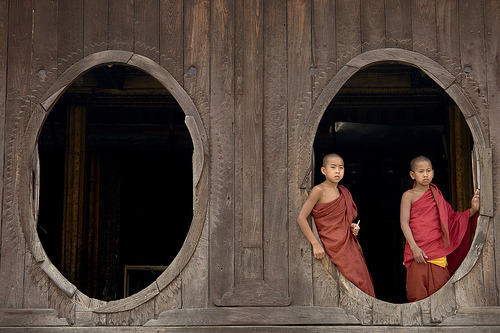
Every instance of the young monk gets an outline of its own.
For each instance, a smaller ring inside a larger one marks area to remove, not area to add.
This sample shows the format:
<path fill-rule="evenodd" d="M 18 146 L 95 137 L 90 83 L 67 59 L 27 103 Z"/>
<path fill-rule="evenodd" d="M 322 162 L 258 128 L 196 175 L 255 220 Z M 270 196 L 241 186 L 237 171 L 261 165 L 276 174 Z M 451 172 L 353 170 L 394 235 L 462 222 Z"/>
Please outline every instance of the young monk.
<path fill-rule="evenodd" d="M 470 236 L 474 231 L 477 220 L 477 212 L 479 208 L 479 190 L 476 190 L 471 202 L 471 208 L 464 212 L 454 212 L 449 203 L 445 201 L 439 189 L 431 182 L 434 175 L 431 161 L 426 156 L 418 156 L 411 161 L 410 177 L 415 181 L 413 189 L 404 192 L 401 200 L 400 219 L 401 228 L 406 239 L 404 255 L 404 264 L 407 269 L 407 283 L 408 301 L 413 302 L 426 298 L 442 287 L 458 267 L 467 253 L 469 246 L 463 244 L 470 242 Z M 463 251 L 456 251 L 460 247 Z"/>
<path fill-rule="evenodd" d="M 344 161 L 338 154 L 329 154 L 324 157 L 321 172 L 327 177 L 324 182 L 314 187 L 299 213 L 298 222 L 302 231 L 312 245 L 315 259 L 322 259 L 325 255 L 325 249 L 330 259 L 344 276 L 368 295 L 375 297 L 373 283 L 360 248 L 357 242 L 356 237 L 360 229 L 359 225 L 352 223 L 357 215 L 357 208 L 349 191 L 343 186 L 338 184 L 344 175 Z M 313 216 L 321 242 L 316 238 L 309 225 L 307 219 L 310 214 Z"/>

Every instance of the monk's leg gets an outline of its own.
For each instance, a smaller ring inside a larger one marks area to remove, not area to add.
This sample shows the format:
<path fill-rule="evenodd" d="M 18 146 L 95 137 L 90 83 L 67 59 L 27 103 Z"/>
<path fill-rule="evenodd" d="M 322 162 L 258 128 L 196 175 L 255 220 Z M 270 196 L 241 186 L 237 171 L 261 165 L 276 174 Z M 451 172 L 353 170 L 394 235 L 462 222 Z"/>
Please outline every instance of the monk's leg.
<path fill-rule="evenodd" d="M 406 278 L 407 286 L 408 302 L 414 302 L 425 298 L 429 295 L 428 292 L 428 267 L 429 263 L 418 263 L 413 261 L 407 270 L 407 274 Z"/>
<path fill-rule="evenodd" d="M 450 276 L 450 275 L 449 271 L 447 267 L 444 268 L 437 265 L 432 264 L 428 264 L 430 272 L 429 283 L 429 295 L 431 295 L 438 290 L 449 280 Z"/>

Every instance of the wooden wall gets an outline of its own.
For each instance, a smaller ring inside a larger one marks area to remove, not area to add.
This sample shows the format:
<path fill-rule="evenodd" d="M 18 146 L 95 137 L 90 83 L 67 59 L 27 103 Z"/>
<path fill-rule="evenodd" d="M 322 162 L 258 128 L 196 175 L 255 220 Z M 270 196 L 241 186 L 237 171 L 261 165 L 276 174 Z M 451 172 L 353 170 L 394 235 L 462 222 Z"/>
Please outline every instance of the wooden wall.
<path fill-rule="evenodd" d="M 492 185 L 494 209 L 500 210 L 500 113 L 499 49 L 500 23 L 500 2 L 495 0 L 178 0 L 0 0 L 0 146 L 0 168 L 3 172 L 1 198 L 0 308 L 53 308 L 75 324 L 143 324 L 168 309 L 214 308 L 216 304 L 222 306 L 258 305 L 344 307 L 361 322 L 369 324 L 424 324 L 441 321 L 456 308 L 499 305 L 500 267 L 500 228 L 494 226 L 499 217 L 484 218 L 487 231 L 481 253 L 472 271 L 445 290 L 453 296 L 452 308 L 442 311 L 435 303 L 418 305 L 418 311 L 429 314 L 414 320 L 410 318 L 414 308 L 407 306 L 409 312 L 392 315 L 395 305 L 368 301 L 341 286 L 350 285 L 312 259 L 310 246 L 296 223 L 297 214 L 307 193 L 300 173 L 309 162 L 299 150 L 303 128 L 312 109 L 331 80 L 338 75 L 351 75 L 358 69 L 346 65 L 350 60 L 370 50 L 397 48 L 422 54 L 446 69 L 469 101 L 478 125 L 476 132 L 484 136 L 485 148 L 493 148 Z M 208 137 L 209 149 L 209 208 L 196 249 L 188 264 L 147 302 L 131 306 L 122 302 L 107 311 L 88 312 L 104 304 L 78 294 L 69 295 L 48 277 L 27 246 L 19 213 L 28 203 L 18 200 L 16 189 L 20 186 L 18 156 L 32 153 L 21 150 L 20 139 L 41 98 L 66 70 L 89 55 L 106 50 L 129 51 L 149 58 L 170 73 L 194 103 Z M 270 298 L 258 298 L 262 290 Z"/>

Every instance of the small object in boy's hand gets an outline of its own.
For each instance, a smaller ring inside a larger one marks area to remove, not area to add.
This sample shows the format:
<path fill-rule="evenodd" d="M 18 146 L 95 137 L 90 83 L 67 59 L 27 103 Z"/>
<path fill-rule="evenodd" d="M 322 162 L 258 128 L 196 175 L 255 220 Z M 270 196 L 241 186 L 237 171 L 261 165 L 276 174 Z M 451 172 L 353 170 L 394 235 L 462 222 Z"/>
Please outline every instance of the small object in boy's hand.
<path fill-rule="evenodd" d="M 360 221 L 360 220 L 358 220 L 357 224 L 359 227 Z"/>

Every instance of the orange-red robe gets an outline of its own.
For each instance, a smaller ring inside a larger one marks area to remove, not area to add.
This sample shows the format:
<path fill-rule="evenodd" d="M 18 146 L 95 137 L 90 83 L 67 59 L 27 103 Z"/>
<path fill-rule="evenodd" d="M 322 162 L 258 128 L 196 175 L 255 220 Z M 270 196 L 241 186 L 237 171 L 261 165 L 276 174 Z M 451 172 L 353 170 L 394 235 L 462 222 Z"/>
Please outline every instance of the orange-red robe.
<path fill-rule="evenodd" d="M 416 243 L 424 252 L 428 256 L 427 260 L 435 259 L 447 256 L 449 275 L 450 277 L 460 265 L 469 250 L 471 236 L 474 232 L 476 226 L 478 213 L 469 220 L 470 210 L 463 212 L 454 212 L 450 204 L 444 198 L 439 190 L 434 184 L 430 184 L 430 188 L 417 200 L 411 205 L 409 225 L 414 239 Z M 413 254 L 408 243 L 406 241 L 404 255 L 404 263 L 407 269 L 407 285 L 409 290 L 414 289 L 411 285 L 413 281 L 417 281 L 416 277 L 411 276 L 412 272 L 408 269 L 413 262 Z M 426 265 L 432 265 L 427 262 Z M 436 289 L 440 288 L 444 283 Z M 433 292 L 429 292 L 428 296 Z"/>
<path fill-rule="evenodd" d="M 371 277 L 365 262 L 365 260 L 355 236 L 351 233 L 351 223 L 357 215 L 357 208 L 349 191 L 343 185 L 338 186 L 340 197 L 328 203 L 319 203 L 315 205 L 311 213 L 314 219 L 320 238 L 330 259 L 344 276 L 368 295 L 375 297 L 374 289 Z"/>

